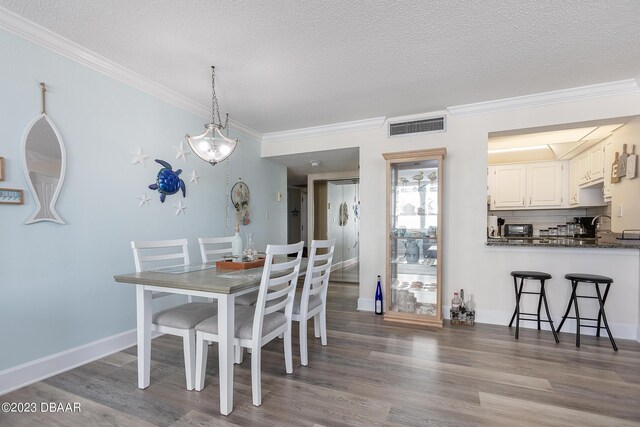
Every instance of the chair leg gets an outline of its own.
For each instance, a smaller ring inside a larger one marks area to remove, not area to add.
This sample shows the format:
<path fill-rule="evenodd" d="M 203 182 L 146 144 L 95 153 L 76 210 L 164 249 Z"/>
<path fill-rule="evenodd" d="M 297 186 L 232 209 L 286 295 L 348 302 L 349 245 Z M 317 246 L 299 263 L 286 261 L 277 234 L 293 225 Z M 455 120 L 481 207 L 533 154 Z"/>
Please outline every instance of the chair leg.
<path fill-rule="evenodd" d="M 578 299 L 576 295 L 576 290 L 578 282 L 574 282 L 573 285 L 574 293 L 573 291 L 574 297 L 573 296 L 575 314 L 576 326 L 576 347 L 580 347 L 580 318 L 578 304 Z"/>
<path fill-rule="evenodd" d="M 253 347 L 251 355 L 251 366 L 252 388 L 252 393 L 253 403 L 256 407 L 261 405 L 261 347 Z"/>
<path fill-rule="evenodd" d="M 604 300 L 601 296 L 598 284 L 595 284 L 600 308 L 599 314 L 599 318 L 602 317 L 602 321 L 610 339 L 614 351 L 619 351 L 613 337 L 610 331 L 606 317 L 604 307 Z M 609 284 L 607 284 L 607 288 L 605 291 L 605 297 L 608 290 Z"/>
<path fill-rule="evenodd" d="M 570 312 L 571 308 L 573 302 L 576 297 L 576 290 L 577 284 L 574 284 L 572 280 L 572 290 L 570 298 L 564 315 L 563 315 L 560 323 L 556 330 L 559 334 L 565 321 Z"/>
<path fill-rule="evenodd" d="M 284 346 L 285 366 L 287 374 L 293 374 L 292 346 L 292 338 L 291 323 L 288 328 L 284 333 Z"/>
<path fill-rule="evenodd" d="M 195 390 L 200 391 L 204 388 L 204 384 L 208 351 L 208 345 L 205 345 L 204 340 L 201 335 L 197 333 L 196 336 L 196 351 L 195 374 Z"/>
<path fill-rule="evenodd" d="M 542 289 L 544 288 L 544 280 L 541 280 L 541 291 L 539 297 L 538 305 L 537 310 L 537 326 L 538 330 L 541 330 L 541 321 L 540 316 L 542 303 L 543 297 L 543 293 Z"/>
<path fill-rule="evenodd" d="M 300 355 L 301 363 L 304 367 L 308 365 L 307 341 L 307 318 L 301 317 L 299 323 L 299 331 L 300 351 Z"/>
<path fill-rule="evenodd" d="M 315 338 L 319 338 L 321 337 L 320 324 L 320 318 L 319 314 L 316 314 L 314 317 L 314 334 Z"/>
<path fill-rule="evenodd" d="M 194 366 L 195 368 L 196 358 L 195 352 L 196 342 L 196 333 L 194 329 L 190 329 L 187 336 L 183 337 L 183 347 L 185 366 L 186 382 L 187 390 L 194 390 L 195 371 Z"/>
<path fill-rule="evenodd" d="M 519 289 L 516 296 L 516 324 L 515 339 L 519 339 L 519 329 L 520 311 L 519 304 L 523 288 L 524 278 L 521 278 Z"/>
<path fill-rule="evenodd" d="M 513 277 L 514 284 L 514 288 L 516 299 L 517 300 L 518 299 L 518 295 L 517 278 L 515 277 Z M 512 326 L 517 314 L 517 308 L 515 308 L 511 319 L 509 323 L 509 327 L 513 327 Z"/>
<path fill-rule="evenodd" d="M 542 281 L 541 294 L 541 298 L 543 299 L 548 321 L 554 337 L 556 343 L 559 343 L 559 339 L 556 330 L 555 330 L 548 306 L 548 303 L 546 297 L 546 293 L 544 287 L 544 280 Z"/>
<path fill-rule="evenodd" d="M 235 345 L 234 348 L 235 364 L 242 364 L 243 360 L 244 352 L 244 348 L 239 345 Z"/>
<path fill-rule="evenodd" d="M 320 326 L 321 344 L 324 346 L 328 345 L 327 344 L 327 338 L 326 317 L 326 312 L 324 306 L 323 309 L 319 314 L 320 318 Z"/>

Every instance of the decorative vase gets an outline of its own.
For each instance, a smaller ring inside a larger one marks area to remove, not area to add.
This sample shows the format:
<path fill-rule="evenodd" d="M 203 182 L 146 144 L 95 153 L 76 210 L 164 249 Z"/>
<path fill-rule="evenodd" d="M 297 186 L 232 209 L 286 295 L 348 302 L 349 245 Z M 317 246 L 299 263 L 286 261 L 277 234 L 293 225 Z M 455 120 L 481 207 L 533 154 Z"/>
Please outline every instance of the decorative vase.
<path fill-rule="evenodd" d="M 409 241 L 405 241 L 405 258 L 408 263 L 414 263 L 418 262 L 420 250 L 418 244 L 414 239 Z"/>
<path fill-rule="evenodd" d="M 258 257 L 258 253 L 254 246 L 253 239 L 253 232 L 247 232 L 246 234 L 247 242 L 242 254 L 242 261 L 245 262 L 255 261 Z"/>

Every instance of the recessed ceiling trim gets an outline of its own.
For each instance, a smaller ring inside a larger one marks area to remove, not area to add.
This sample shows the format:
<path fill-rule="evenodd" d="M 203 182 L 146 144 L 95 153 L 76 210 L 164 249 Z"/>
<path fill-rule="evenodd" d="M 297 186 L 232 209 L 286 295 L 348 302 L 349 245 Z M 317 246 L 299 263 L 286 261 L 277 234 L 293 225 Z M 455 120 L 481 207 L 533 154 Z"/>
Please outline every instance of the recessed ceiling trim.
<path fill-rule="evenodd" d="M 265 133 L 262 138 L 262 142 L 269 143 L 295 139 L 314 137 L 332 134 L 359 131 L 379 128 L 385 123 L 386 117 L 378 117 L 376 118 L 366 119 L 332 124 L 277 132 Z"/>
<path fill-rule="evenodd" d="M 448 107 L 446 111 L 457 117 L 503 111 L 521 108 L 525 108 L 558 103 L 572 101 L 637 92 L 640 93 L 640 76 L 635 79 L 629 79 L 584 86 L 509 98 L 495 100 L 463 105 Z"/>
<path fill-rule="evenodd" d="M 206 119 L 210 117 L 209 107 L 199 103 L 153 81 L 90 50 L 4 8 L 0 7 L 0 28 L 67 58 L 144 92 L 170 104 Z M 251 128 L 230 119 L 231 128 L 248 136 L 260 142 L 262 134 Z"/>

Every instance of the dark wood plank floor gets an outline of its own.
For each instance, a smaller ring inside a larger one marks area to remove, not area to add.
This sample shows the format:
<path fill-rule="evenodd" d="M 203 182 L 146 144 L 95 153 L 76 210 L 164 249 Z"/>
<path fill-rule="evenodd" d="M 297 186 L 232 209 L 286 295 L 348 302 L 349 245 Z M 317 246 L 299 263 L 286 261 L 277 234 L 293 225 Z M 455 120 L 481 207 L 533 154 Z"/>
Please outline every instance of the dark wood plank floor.
<path fill-rule="evenodd" d="M 58 425 L 63 426 L 179 426 L 202 425 L 233 426 L 338 426 L 342 425 L 429 426 L 611 426 L 640 425 L 640 344 L 619 339 L 620 352 L 613 353 L 607 338 L 584 337 L 581 348 L 575 349 L 574 335 L 562 333 L 560 345 L 555 344 L 549 332 L 525 329 L 517 342 L 509 328 L 478 324 L 473 327 L 446 327 L 440 330 L 384 322 L 380 316 L 356 312 L 357 286 L 332 282 L 330 288 L 328 315 L 329 345 L 323 348 L 316 339 L 309 340 L 310 362 L 308 368 L 299 365 L 298 350 L 294 346 L 294 374 L 285 375 L 281 340 L 268 344 L 263 351 L 263 405 L 255 408 L 251 403 L 250 355 L 235 370 L 235 409 L 229 417 L 219 415 L 217 351 L 210 351 L 205 389 L 201 392 L 185 391 L 182 345 L 178 337 L 166 336 L 155 339 L 152 345 L 151 386 L 144 391 L 137 388 L 135 347 L 2 396 L 2 402 L 80 402 L 81 413 L 0 414 L 0 426 Z M 297 332 L 294 328 L 294 345 L 298 345 Z"/>

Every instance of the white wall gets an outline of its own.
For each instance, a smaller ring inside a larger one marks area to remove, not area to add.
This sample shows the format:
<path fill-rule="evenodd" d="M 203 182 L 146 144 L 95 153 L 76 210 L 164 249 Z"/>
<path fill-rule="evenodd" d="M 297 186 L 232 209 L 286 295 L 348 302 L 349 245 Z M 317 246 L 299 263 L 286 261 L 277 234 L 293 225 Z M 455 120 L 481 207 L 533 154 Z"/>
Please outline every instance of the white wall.
<path fill-rule="evenodd" d="M 554 317 L 559 320 L 568 298 L 568 282 L 562 277 L 569 272 L 595 273 L 612 276 L 616 281 L 608 302 L 608 317 L 617 336 L 636 339 L 638 324 L 638 295 L 640 262 L 638 250 L 539 249 L 531 248 L 498 249 L 485 246 L 486 230 L 487 141 L 489 132 L 570 123 L 605 118 L 640 114 L 640 92 L 632 93 L 458 117 L 447 115 L 447 132 L 391 138 L 386 137 L 386 124 L 378 129 L 303 138 L 278 142 L 262 143 L 262 157 L 314 151 L 321 147 L 327 150 L 354 147 L 360 147 L 360 196 L 362 208 L 360 266 L 360 308 L 371 309 L 377 275 L 385 276 L 385 163 L 381 153 L 430 148 L 446 147 L 448 153 L 444 163 L 444 248 L 443 300 L 446 310 L 454 290 L 464 288 L 467 295 L 472 294 L 477 305 L 479 322 L 507 324 L 512 313 L 514 300 L 510 271 L 517 269 L 538 269 L 547 271 L 554 275 L 548 291 Z"/>
<path fill-rule="evenodd" d="M 629 179 L 625 177 L 621 178 L 619 183 L 611 184 L 611 191 L 612 195 L 611 206 L 611 213 L 612 218 L 611 222 L 612 230 L 619 233 L 626 229 L 640 229 L 640 175 L 637 174 L 635 179 Z M 623 150 L 623 144 L 627 144 L 627 153 L 631 152 L 633 146 L 635 145 L 636 154 L 640 154 L 640 118 L 635 118 L 617 131 L 606 142 L 612 141 L 611 149 L 615 152 L 622 154 Z M 619 216 L 619 207 L 622 206 L 622 216 Z M 604 167 L 611 168 L 610 164 Z"/>
<path fill-rule="evenodd" d="M 0 371 L 134 329 L 135 325 L 135 294 L 133 286 L 114 283 L 113 275 L 134 271 L 134 266 L 129 241 L 135 239 L 189 238 L 192 261 L 199 262 L 197 237 L 225 235 L 225 163 L 213 167 L 189 154 L 186 161 L 177 158 L 175 148 L 187 133 L 201 132 L 205 120 L 11 34 L 0 31 L 0 156 L 5 157 L 5 178 L 0 187 L 28 189 L 21 167 L 20 144 L 27 125 L 41 110 L 39 81 L 47 82 L 47 111 L 59 130 L 66 146 L 68 164 L 65 182 L 57 206 L 67 225 L 49 223 L 23 224 L 34 209 L 33 197 L 25 190 L 25 204 L 21 206 L 0 205 L 1 236 L 0 241 L 0 341 Z M 260 143 L 240 133 L 241 143 L 231 159 L 230 184 L 241 178 L 251 189 L 252 223 L 241 230 L 255 231 L 256 247 L 264 249 L 266 243 L 286 243 L 286 202 L 276 202 L 276 192 L 286 192 L 286 168 L 260 157 Z M 158 195 L 146 187 L 155 181 L 158 167 L 153 158 L 163 159 L 182 169 L 188 196 L 172 195 L 161 205 Z M 150 156 L 146 167 L 131 164 L 131 152 L 139 146 Z M 151 197 L 150 206 L 139 207 L 137 197 L 144 192 Z M 187 206 L 186 215 L 177 215 L 173 206 L 180 199 Z M 198 184 L 190 183 L 187 176 L 194 168 L 200 176 Z"/>

